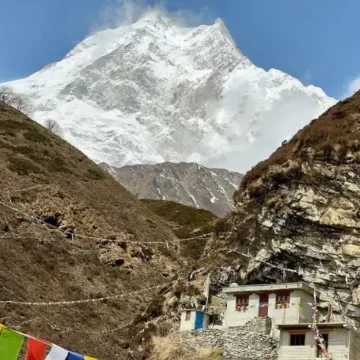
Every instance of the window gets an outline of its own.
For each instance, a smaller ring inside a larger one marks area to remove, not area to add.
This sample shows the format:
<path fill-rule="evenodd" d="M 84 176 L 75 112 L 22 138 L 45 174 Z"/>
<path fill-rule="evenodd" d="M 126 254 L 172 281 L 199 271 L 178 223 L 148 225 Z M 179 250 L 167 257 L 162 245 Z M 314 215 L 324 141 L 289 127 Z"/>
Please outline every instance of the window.
<path fill-rule="evenodd" d="M 236 311 L 241 311 L 246 310 L 246 309 L 249 305 L 249 296 L 247 295 L 239 295 L 237 296 L 236 297 Z"/>
<path fill-rule="evenodd" d="M 283 308 L 289 308 L 290 306 L 290 291 L 286 291 L 286 290 L 284 291 L 280 291 L 276 293 L 276 309 Z"/>
<path fill-rule="evenodd" d="M 186 311 L 185 321 L 189 321 L 191 317 L 191 311 Z"/>
<path fill-rule="evenodd" d="M 305 345 L 305 334 L 290 334 L 290 346 L 301 346 Z"/>
<path fill-rule="evenodd" d="M 322 348 L 320 346 L 318 340 L 317 342 L 317 357 L 322 358 L 324 356 L 325 359 L 325 355 Z M 321 334 L 323 339 L 324 339 L 325 347 L 326 351 L 328 348 L 328 334 Z"/>

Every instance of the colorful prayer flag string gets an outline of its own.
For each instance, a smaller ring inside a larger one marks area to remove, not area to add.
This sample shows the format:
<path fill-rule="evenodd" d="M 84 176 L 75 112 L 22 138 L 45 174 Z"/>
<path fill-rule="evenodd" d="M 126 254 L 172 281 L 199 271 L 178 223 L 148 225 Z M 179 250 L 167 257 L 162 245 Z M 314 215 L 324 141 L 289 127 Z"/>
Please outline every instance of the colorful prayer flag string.
<path fill-rule="evenodd" d="M 0 360 L 17 360 L 18 358 L 26 337 L 27 339 L 27 343 L 25 360 L 98 360 L 95 358 L 83 355 L 67 350 L 57 345 L 49 343 L 26 334 L 25 334 L 9 329 L 0 323 Z M 50 350 L 45 359 L 48 344 L 51 346 Z"/>

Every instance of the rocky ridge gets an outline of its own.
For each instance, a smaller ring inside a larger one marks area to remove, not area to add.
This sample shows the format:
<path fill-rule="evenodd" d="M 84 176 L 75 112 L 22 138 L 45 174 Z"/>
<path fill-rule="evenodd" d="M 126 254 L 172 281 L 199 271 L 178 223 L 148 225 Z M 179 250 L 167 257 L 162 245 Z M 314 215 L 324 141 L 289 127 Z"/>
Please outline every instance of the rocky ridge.
<path fill-rule="evenodd" d="M 227 215 L 234 209 L 233 200 L 233 195 L 240 183 L 242 176 L 240 173 L 230 171 L 223 169 L 214 169 L 205 167 L 195 163 L 174 163 L 166 162 L 161 164 L 149 165 L 130 165 L 118 168 L 104 164 L 99 164 L 107 171 L 121 184 L 139 199 L 159 199 L 177 202 L 185 205 L 208 210 L 221 217 Z"/>

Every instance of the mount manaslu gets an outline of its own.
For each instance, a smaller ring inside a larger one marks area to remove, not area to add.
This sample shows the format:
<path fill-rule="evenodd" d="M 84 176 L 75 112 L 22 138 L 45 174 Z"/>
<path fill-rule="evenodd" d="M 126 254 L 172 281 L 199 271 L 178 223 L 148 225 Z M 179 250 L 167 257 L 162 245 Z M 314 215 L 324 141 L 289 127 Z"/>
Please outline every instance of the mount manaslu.
<path fill-rule="evenodd" d="M 335 103 L 334 99 L 330 98 L 320 89 L 313 86 L 305 86 L 298 80 L 280 71 L 272 69 L 268 71 L 257 67 L 237 49 L 236 44 L 221 20 L 217 20 L 213 25 L 190 28 L 179 25 L 165 16 L 153 11 L 132 24 L 99 32 L 81 42 L 60 61 L 49 65 L 27 78 L 7 83 L 16 92 L 28 95 L 33 104 L 33 118 L 42 124 L 47 119 L 56 120 L 62 128 L 66 139 L 94 160 L 119 167 L 127 164 L 173 162 L 197 162 L 206 166 L 226 168 L 242 172 L 264 159 L 285 140 L 291 138 L 295 132 Z"/>

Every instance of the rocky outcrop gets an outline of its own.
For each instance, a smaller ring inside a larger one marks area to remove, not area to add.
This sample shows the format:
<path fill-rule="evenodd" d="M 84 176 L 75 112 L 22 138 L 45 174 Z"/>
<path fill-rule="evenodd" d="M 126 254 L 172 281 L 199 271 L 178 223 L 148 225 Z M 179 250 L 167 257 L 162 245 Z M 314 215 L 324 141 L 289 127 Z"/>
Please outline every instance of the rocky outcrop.
<path fill-rule="evenodd" d="M 207 168 L 195 163 L 174 163 L 166 162 L 161 164 L 149 165 L 131 165 L 118 168 L 103 163 L 99 165 L 106 170 L 121 184 L 136 196 L 141 199 L 155 199 L 168 200 L 197 208 L 209 210 L 218 216 L 225 216 L 231 211 L 235 209 L 232 196 L 239 185 L 242 178 L 242 174 L 224 169 L 219 169 Z"/>
<path fill-rule="evenodd" d="M 234 271 L 227 279 L 250 283 L 290 281 L 303 279 L 321 290 L 322 299 L 334 302 L 337 311 L 346 313 L 350 316 L 359 314 L 358 308 L 352 305 L 360 304 L 359 272 L 360 262 L 360 149 L 359 135 L 360 123 L 360 92 L 351 98 L 339 103 L 298 133 L 292 140 L 281 147 L 267 160 L 259 164 L 245 175 L 239 190 L 235 195 L 236 211 L 231 217 L 223 220 L 217 237 L 207 255 L 208 259 L 216 257 L 221 265 L 229 265 Z M 282 271 L 282 266 L 295 271 Z M 345 301 L 353 304 L 345 306 Z"/>

